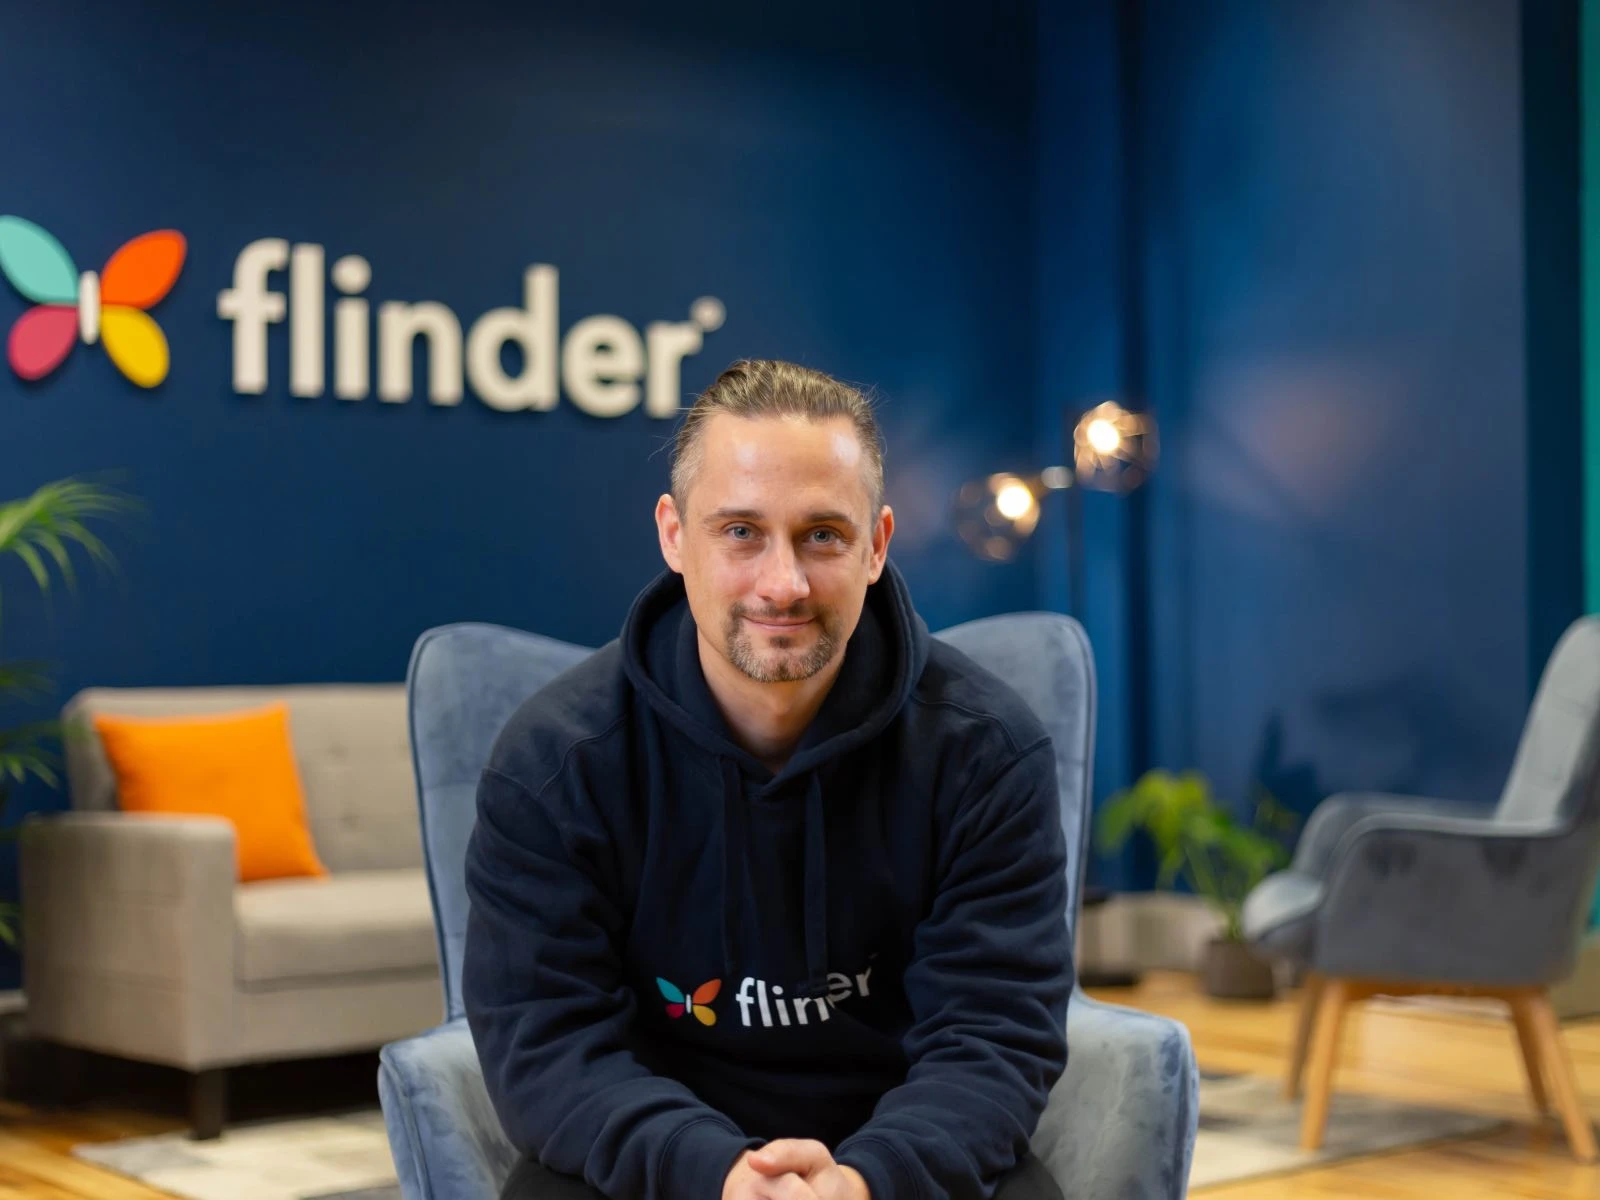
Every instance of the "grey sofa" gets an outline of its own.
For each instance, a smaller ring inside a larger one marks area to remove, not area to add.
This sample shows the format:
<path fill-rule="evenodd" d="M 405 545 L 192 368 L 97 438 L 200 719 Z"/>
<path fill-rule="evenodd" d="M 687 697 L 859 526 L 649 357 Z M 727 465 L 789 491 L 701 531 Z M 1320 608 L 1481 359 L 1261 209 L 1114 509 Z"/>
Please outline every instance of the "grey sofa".
<path fill-rule="evenodd" d="M 1432 798 L 1366 794 L 1337 795 L 1319 805 L 1304 830 L 1290 868 L 1266 878 L 1249 896 L 1243 910 L 1244 932 L 1261 953 L 1295 962 L 1307 972 L 1307 986 L 1286 1088 L 1297 1096 L 1308 1059 L 1310 1072 L 1300 1140 L 1310 1150 L 1321 1144 L 1344 1013 L 1349 1005 L 1376 994 L 1454 993 L 1492 997 L 1507 1003 L 1521 1049 L 1531 1098 L 1542 1113 L 1554 1102 L 1577 1158 L 1596 1161 L 1596 1141 L 1547 991 L 1573 970 L 1600 867 L 1600 618 L 1585 617 L 1568 628 L 1545 667 L 1499 805 L 1483 811 Z"/>
<path fill-rule="evenodd" d="M 72 698 L 62 717 L 83 732 L 67 739 L 67 776 L 73 812 L 25 821 L 20 850 L 24 985 L 29 1031 L 53 1043 L 182 1068 L 193 1074 L 192 1113 L 198 1136 L 220 1133 L 225 1113 L 224 1069 L 235 1064 L 371 1049 L 437 1024 L 440 1014 L 438 959 L 418 830 L 402 684 L 172 689 L 91 689 Z M 257 706 L 286 700 L 312 835 L 329 877 L 236 883 L 232 825 L 220 818 L 126 814 L 116 810 L 115 779 L 88 718 L 100 712 L 137 716 L 209 713 Z"/>
<path fill-rule="evenodd" d="M 417 642 L 409 673 L 412 729 L 425 848 L 437 919 L 447 1021 L 427 1034 L 383 1048 L 378 1087 L 405 1200 L 493 1200 L 516 1159 L 488 1096 L 462 1006 L 460 975 L 468 906 L 462 862 L 474 822 L 477 780 L 497 733 L 520 702 L 590 651 L 540 636 L 488 625 L 464 624 L 429 631 Z M 1198 1118 L 1198 1077 L 1187 1029 L 1170 1020 L 1095 1002 L 1079 993 L 1070 1002 L 1067 1024 L 1069 1061 L 1033 1138 L 1033 1149 L 1073 1200 L 1179 1200 L 1185 1193 Z M 1073 869 L 1067 936 L 1071 938 L 1084 867 L 1095 706 L 1094 667 L 1082 629 L 1068 618 L 1047 614 L 1016 614 L 968 623 L 938 634 L 1011 683 L 1036 709 L 1055 740 L 1061 792 L 1061 816 Z"/>

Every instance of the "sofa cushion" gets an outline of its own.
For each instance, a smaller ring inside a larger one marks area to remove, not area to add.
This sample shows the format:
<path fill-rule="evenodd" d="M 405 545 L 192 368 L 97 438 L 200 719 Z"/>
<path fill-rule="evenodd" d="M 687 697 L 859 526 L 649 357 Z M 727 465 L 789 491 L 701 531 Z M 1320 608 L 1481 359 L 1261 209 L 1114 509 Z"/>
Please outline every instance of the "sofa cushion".
<path fill-rule="evenodd" d="M 63 721 L 87 728 L 89 736 L 67 738 L 64 758 L 73 808 L 96 811 L 116 808 L 116 782 L 100 739 L 92 734 L 92 716 L 103 711 L 141 716 L 217 713 L 282 701 L 289 706 L 295 756 L 304 789 L 306 813 L 318 857 L 333 872 L 398 869 L 423 866 L 418 809 L 408 731 L 405 684 L 308 684 L 236 687 L 94 688 L 77 693 L 63 710 Z"/>
<path fill-rule="evenodd" d="M 236 977 L 244 988 L 292 986 L 380 973 L 437 970 L 437 947 L 429 893 L 423 869 L 409 869 L 340 872 L 321 879 L 282 879 L 240 885 L 235 891 Z"/>
<path fill-rule="evenodd" d="M 246 882 L 278 878 L 327 875 L 327 870 L 317 856 L 306 820 L 304 795 L 296 763 L 287 705 L 280 702 L 254 709 L 196 716 L 128 717 L 99 712 L 92 721 L 116 776 L 119 805 L 127 812 L 221 816 L 234 827 L 237 879 Z"/>

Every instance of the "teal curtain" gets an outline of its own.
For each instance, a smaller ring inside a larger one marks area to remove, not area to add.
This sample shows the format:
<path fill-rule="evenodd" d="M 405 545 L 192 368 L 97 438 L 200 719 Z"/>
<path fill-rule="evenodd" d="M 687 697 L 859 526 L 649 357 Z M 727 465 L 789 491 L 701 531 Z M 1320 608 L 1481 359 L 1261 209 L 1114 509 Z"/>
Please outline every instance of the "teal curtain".
<path fill-rule="evenodd" d="M 1600 163 L 1600 97 L 1600 0 L 1582 0 L 1580 14 L 1581 243 L 1582 293 L 1582 395 L 1585 497 L 1583 531 L 1586 587 L 1586 612 L 1600 611 L 1600 302 L 1600 194 L 1600 179 L 1595 172 Z M 1590 916 L 1590 928 L 1600 927 L 1600 889 L 1596 893 Z"/>

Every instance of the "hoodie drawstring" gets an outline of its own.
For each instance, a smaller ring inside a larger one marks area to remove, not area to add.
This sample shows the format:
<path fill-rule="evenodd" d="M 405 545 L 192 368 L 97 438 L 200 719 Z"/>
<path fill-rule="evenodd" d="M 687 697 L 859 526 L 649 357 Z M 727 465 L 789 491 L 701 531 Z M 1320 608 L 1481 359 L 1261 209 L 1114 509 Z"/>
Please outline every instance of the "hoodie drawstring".
<path fill-rule="evenodd" d="M 721 763 L 723 780 L 723 879 L 722 926 L 723 980 L 735 979 L 735 949 L 738 939 L 738 916 L 734 907 L 744 896 L 742 866 L 746 843 L 744 819 L 744 802 L 742 780 L 737 763 L 732 758 L 722 758 Z"/>
<path fill-rule="evenodd" d="M 805 814 L 803 880 L 803 912 L 807 979 L 795 989 L 799 996 L 823 997 L 829 990 L 827 960 L 828 948 L 826 846 L 823 803 L 819 772 L 809 773 Z M 737 763 L 731 758 L 721 759 L 723 791 L 723 904 L 722 939 L 723 979 L 735 979 L 735 951 L 738 940 L 738 904 L 744 896 L 743 859 L 746 843 L 743 781 Z"/>
<path fill-rule="evenodd" d="M 828 992 L 827 945 L 827 905 L 826 844 L 822 795 L 818 771 L 812 771 L 809 777 L 805 821 L 804 888 L 804 911 L 807 978 L 799 990 L 803 996 L 821 997 Z"/>

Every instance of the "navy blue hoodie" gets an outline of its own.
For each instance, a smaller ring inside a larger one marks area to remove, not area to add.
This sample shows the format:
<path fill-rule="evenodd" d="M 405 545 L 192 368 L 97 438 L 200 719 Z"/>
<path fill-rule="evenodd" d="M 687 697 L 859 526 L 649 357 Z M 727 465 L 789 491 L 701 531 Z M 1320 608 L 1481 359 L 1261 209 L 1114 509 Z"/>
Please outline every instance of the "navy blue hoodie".
<path fill-rule="evenodd" d="M 1066 1065 L 1065 1012 L 1074 977 L 1065 919 L 1066 867 L 1052 744 L 1018 695 L 957 651 L 930 637 L 892 564 L 872 587 L 835 684 L 787 764 L 775 775 L 736 743 L 705 682 L 681 577 L 665 572 L 634 603 L 621 637 L 525 702 L 503 730 L 479 784 L 477 824 L 465 860 L 470 909 L 463 972 L 464 1002 L 491 1100 L 512 1143 L 556 1171 L 580 1176 L 615 1200 L 714 1200 L 740 1152 L 775 1137 L 818 1138 L 865 1178 L 874 1200 L 985 1196 L 1025 1152 L 1051 1087 Z"/>

